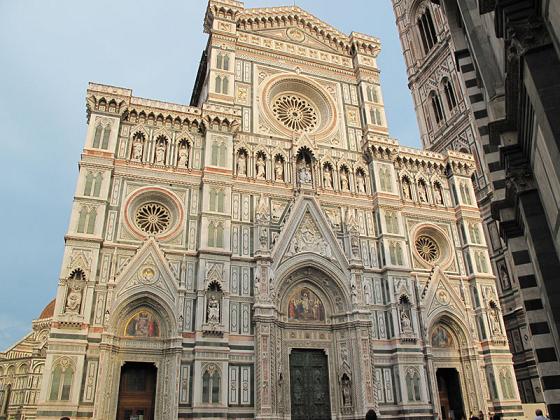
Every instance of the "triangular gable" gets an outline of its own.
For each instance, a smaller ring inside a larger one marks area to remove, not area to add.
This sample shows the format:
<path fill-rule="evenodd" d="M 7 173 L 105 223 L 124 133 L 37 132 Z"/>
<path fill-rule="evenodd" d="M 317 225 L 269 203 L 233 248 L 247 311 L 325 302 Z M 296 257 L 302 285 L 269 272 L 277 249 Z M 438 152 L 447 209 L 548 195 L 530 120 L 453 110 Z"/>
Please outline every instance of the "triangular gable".
<path fill-rule="evenodd" d="M 238 15 L 239 29 L 291 42 L 327 51 L 341 53 L 349 53 L 351 44 L 350 37 L 304 10 L 296 6 L 287 6 L 283 7 L 245 9 Z M 305 36 L 301 37 L 302 32 Z"/>
<path fill-rule="evenodd" d="M 463 314 L 466 308 L 461 298 L 454 289 L 445 275 L 438 265 L 436 266 L 431 274 L 428 286 L 423 298 L 423 305 L 426 309 L 427 317 L 430 318 L 432 314 L 442 307 L 444 307 L 450 311 L 457 313 L 459 315 Z"/>
<path fill-rule="evenodd" d="M 15 359 L 24 357 L 28 357 L 32 355 L 34 346 L 36 344 L 33 338 L 33 332 L 30 332 L 7 349 L 4 352 L 0 353 L 0 360 L 4 359 Z"/>
<path fill-rule="evenodd" d="M 118 276 L 116 280 L 117 284 L 116 293 L 117 299 L 114 301 L 118 302 L 120 296 L 144 290 L 152 290 L 157 289 L 158 294 L 163 294 L 171 301 L 175 303 L 178 295 L 178 281 L 169 264 L 163 252 L 154 238 L 149 238 L 131 259 L 125 268 Z"/>
<path fill-rule="evenodd" d="M 300 195 L 296 200 L 288 218 L 272 252 L 272 258 L 276 267 L 283 262 L 292 257 L 304 253 L 314 253 L 336 264 L 343 269 L 348 268 L 348 261 L 335 235 L 331 229 L 329 223 L 314 197 Z"/>

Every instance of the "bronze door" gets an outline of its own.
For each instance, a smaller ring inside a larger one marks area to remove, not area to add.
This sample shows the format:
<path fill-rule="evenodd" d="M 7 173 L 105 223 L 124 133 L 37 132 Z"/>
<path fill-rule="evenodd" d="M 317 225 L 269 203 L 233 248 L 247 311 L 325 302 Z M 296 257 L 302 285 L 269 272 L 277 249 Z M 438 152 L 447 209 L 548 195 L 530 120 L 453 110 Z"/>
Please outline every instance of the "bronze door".
<path fill-rule="evenodd" d="M 153 364 L 143 363 L 126 363 L 121 370 L 121 375 L 117 416 L 117 420 L 154 420 L 154 412 L 157 370 Z"/>
<path fill-rule="evenodd" d="M 327 357 L 323 351 L 319 350 L 292 350 L 290 355 L 291 415 L 292 420 L 322 420 L 331 419 L 329 391 L 329 381 Z"/>

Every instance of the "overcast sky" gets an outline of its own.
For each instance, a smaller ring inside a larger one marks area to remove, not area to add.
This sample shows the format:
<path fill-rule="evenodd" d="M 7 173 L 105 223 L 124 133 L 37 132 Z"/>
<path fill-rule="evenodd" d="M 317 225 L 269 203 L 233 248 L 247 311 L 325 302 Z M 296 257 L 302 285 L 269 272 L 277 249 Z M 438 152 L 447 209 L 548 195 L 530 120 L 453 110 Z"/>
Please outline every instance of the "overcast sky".
<path fill-rule="evenodd" d="M 93 1 L 65 0 L 0 0 L 0 158 L 0 220 L 3 226 L 0 244 L 0 350 L 5 349 L 30 331 L 32 321 L 55 295 L 64 242 L 78 170 L 77 164 L 83 146 L 86 126 L 85 93 L 89 81 L 131 88 L 135 96 L 185 104 L 189 102 L 199 60 L 207 41 L 202 26 L 207 0 L 99 0 Z M 404 145 L 419 147 L 419 136 L 393 13 L 390 0 L 297 0 L 296 4 L 345 33 L 356 31 L 380 37 L 383 48 L 378 60 L 390 133 Z M 246 0 L 245 7 L 290 6 L 294 0 Z"/>

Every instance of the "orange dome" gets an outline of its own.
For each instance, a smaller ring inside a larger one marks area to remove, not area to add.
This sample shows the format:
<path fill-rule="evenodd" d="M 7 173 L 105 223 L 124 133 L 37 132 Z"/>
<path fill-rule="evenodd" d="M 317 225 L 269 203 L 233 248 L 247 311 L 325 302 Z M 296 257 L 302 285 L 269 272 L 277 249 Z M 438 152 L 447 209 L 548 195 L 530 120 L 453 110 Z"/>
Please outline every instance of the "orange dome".
<path fill-rule="evenodd" d="M 54 314 L 56 299 L 53 299 L 43 310 L 40 315 L 38 319 L 44 319 L 51 318 Z"/>

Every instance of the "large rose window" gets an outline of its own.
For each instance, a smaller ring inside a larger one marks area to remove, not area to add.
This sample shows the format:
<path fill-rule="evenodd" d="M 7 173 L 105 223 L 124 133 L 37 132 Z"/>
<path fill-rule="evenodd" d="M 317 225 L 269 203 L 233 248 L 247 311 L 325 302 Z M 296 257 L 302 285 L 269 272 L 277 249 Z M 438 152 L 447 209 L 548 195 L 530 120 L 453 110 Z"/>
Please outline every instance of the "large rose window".
<path fill-rule="evenodd" d="M 183 221 L 184 216 L 182 203 L 178 197 L 172 192 L 166 189 L 157 187 L 145 187 L 137 190 L 126 198 L 124 209 L 126 227 L 139 239 L 143 239 L 149 236 L 154 236 L 160 239 L 166 239 L 176 236 L 180 231 Z"/>
<path fill-rule="evenodd" d="M 273 113 L 277 120 L 290 129 L 296 131 L 310 132 L 318 125 L 318 116 L 313 106 L 303 98 L 292 94 L 286 94 L 280 96 L 275 99 L 272 109 Z"/>
<path fill-rule="evenodd" d="M 318 140 L 332 136 L 337 126 L 338 120 L 337 108 L 333 99 L 335 90 L 331 87 L 330 94 L 327 86 L 323 86 L 311 78 L 292 74 L 277 74 L 268 78 L 263 83 L 260 92 L 260 98 L 263 113 L 261 115 L 276 131 L 290 137 L 295 133 L 310 133 Z"/>
<path fill-rule="evenodd" d="M 440 254 L 440 250 L 437 244 L 431 237 L 424 235 L 417 237 L 415 245 L 417 251 L 421 258 L 427 262 L 431 263 L 435 261 L 439 258 Z"/>
<path fill-rule="evenodd" d="M 136 225 L 144 232 L 153 235 L 159 234 L 164 232 L 169 228 L 171 216 L 170 215 L 170 211 L 160 203 L 151 202 L 142 205 L 136 210 L 135 219 Z"/>

